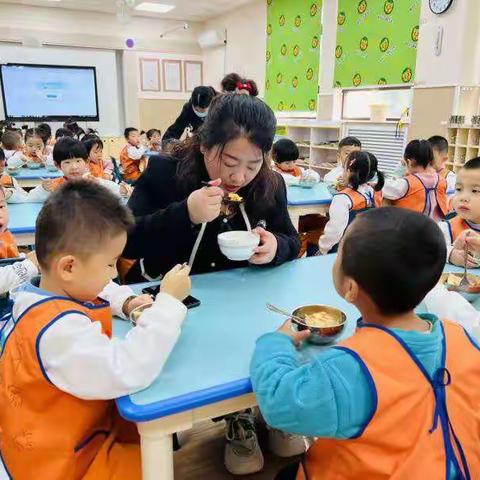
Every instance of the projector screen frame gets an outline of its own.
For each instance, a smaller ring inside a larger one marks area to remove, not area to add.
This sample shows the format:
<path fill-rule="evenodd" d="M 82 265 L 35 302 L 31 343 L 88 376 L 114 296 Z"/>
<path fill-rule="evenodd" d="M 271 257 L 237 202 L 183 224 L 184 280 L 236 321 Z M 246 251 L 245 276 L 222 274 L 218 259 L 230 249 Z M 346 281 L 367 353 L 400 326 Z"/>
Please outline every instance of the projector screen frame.
<path fill-rule="evenodd" d="M 99 116 L 98 93 L 96 71 L 96 66 L 68 65 L 36 64 L 34 64 L 11 62 L 0 63 L 0 80 L 4 110 L 5 120 L 10 121 L 52 122 L 53 121 L 99 121 L 100 117 Z M 93 70 L 93 74 L 95 94 L 96 115 L 92 116 L 58 115 L 35 117 L 22 116 L 22 117 L 11 116 L 8 114 L 3 77 L 3 66 L 16 66 L 21 67 L 44 68 L 80 69 L 84 69 Z"/>

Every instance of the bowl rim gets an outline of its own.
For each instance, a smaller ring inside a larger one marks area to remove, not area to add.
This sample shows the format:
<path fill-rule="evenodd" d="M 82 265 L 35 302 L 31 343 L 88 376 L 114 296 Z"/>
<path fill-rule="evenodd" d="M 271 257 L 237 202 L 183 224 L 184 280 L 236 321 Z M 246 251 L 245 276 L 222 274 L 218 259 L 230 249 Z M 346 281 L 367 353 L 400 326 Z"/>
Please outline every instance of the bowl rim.
<path fill-rule="evenodd" d="M 346 314 L 340 309 L 336 307 L 324 304 L 308 304 L 302 305 L 297 307 L 292 310 L 291 314 L 296 316 L 295 312 L 302 308 L 315 306 L 318 307 L 325 307 L 330 309 L 334 309 L 338 311 L 342 314 L 342 322 L 338 323 L 337 325 L 324 327 L 316 327 L 308 325 L 306 322 L 301 322 L 295 318 L 291 318 L 293 323 L 300 324 L 309 328 L 310 329 L 329 329 L 338 327 L 346 325 L 348 319 Z"/>
<path fill-rule="evenodd" d="M 260 237 L 257 233 L 246 230 L 235 230 L 233 231 L 223 232 L 217 235 L 217 241 L 220 247 L 231 248 L 252 248 L 257 247 L 260 241 Z M 236 233 L 239 232 L 250 234 L 250 242 L 247 238 L 247 243 L 243 243 L 240 245 L 233 245 L 229 242 L 235 241 L 232 239 L 228 239 L 226 234 Z"/>

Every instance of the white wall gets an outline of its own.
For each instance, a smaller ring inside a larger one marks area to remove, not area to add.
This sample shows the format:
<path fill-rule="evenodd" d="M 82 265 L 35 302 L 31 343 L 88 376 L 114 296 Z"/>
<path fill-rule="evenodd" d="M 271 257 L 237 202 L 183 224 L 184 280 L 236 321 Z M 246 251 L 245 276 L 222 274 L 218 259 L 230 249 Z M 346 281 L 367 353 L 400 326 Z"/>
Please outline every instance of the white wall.
<path fill-rule="evenodd" d="M 204 73 L 205 83 L 218 88 L 221 80 L 225 73 L 236 72 L 257 82 L 261 96 L 264 95 L 266 52 L 266 19 L 267 13 L 266 0 L 256 0 L 251 3 L 243 6 L 227 14 L 212 19 L 204 23 L 204 29 L 214 29 L 227 30 L 227 45 L 212 49 L 204 50 Z"/>

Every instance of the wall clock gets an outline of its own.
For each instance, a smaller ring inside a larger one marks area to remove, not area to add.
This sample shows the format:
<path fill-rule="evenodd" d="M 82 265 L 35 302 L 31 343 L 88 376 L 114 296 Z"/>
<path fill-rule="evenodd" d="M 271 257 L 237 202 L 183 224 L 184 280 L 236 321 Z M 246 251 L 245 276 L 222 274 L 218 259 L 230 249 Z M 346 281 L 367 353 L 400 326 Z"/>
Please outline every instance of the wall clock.
<path fill-rule="evenodd" d="M 429 0 L 429 4 L 430 10 L 434 13 L 439 15 L 444 13 L 450 8 L 453 3 L 454 0 Z"/>

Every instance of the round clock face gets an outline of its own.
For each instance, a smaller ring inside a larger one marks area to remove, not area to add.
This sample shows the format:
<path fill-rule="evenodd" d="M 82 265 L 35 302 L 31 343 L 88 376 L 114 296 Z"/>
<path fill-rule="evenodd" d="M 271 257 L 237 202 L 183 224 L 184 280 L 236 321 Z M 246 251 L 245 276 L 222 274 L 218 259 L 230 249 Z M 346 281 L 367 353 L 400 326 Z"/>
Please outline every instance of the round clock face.
<path fill-rule="evenodd" d="M 429 0 L 429 5 L 432 12 L 436 14 L 441 14 L 445 12 L 449 9 L 453 2 L 453 0 Z"/>

